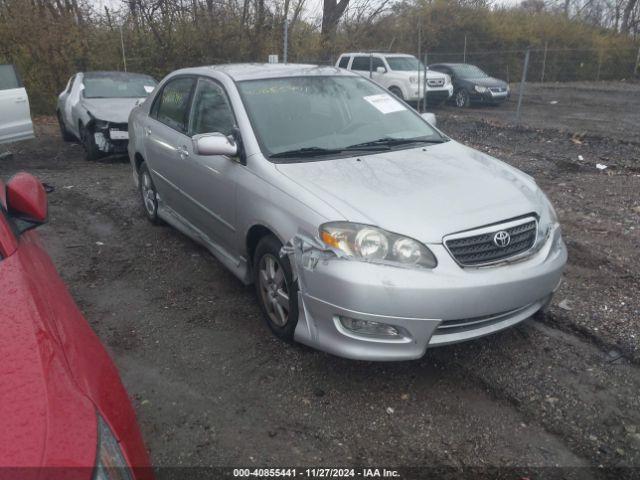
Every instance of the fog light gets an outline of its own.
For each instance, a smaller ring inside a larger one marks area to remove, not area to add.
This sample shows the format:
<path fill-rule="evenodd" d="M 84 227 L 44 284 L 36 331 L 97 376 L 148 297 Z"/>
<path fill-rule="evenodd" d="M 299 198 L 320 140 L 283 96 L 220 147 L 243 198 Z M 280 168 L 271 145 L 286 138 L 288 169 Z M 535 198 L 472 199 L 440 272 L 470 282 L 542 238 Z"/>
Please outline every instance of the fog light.
<path fill-rule="evenodd" d="M 390 336 L 400 336 L 398 329 L 390 325 L 378 322 L 355 319 L 347 317 L 339 317 L 341 323 L 343 327 L 355 333 L 363 335 Z"/>

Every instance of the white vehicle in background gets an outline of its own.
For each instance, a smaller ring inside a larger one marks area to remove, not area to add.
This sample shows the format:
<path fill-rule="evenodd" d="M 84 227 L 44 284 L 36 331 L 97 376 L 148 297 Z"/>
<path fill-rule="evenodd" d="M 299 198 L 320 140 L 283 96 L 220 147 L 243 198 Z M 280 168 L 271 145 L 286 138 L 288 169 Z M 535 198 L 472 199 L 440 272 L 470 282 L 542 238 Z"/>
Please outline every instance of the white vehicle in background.
<path fill-rule="evenodd" d="M 80 141 L 85 150 L 87 160 L 95 160 L 108 155 L 123 154 L 127 152 L 128 138 L 128 120 L 131 110 L 145 99 L 156 88 L 157 81 L 148 75 L 114 71 L 97 71 L 95 72 L 78 72 L 70 78 L 64 91 L 60 93 L 56 110 L 62 138 L 66 141 Z"/>
<path fill-rule="evenodd" d="M 393 53 L 357 53 L 345 53 L 340 56 L 336 64 L 337 67 L 346 69 L 362 75 L 368 77 L 387 89 L 399 98 L 408 102 L 416 102 L 424 98 L 424 64 L 413 55 Z M 427 70 L 426 88 L 427 92 L 427 106 L 441 105 L 453 95 L 453 88 L 450 77 L 444 73 Z"/>
<path fill-rule="evenodd" d="M 0 143 L 13 142 L 33 138 L 34 136 L 33 124 L 31 119 L 29 103 L 27 93 L 14 66 L 10 64 L 0 64 Z"/>

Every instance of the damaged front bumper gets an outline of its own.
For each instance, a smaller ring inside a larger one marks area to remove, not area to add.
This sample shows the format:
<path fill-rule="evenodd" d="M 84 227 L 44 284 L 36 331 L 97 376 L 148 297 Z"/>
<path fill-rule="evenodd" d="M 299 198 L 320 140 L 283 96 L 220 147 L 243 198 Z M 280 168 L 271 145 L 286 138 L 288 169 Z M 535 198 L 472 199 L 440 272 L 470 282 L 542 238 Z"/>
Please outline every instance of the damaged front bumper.
<path fill-rule="evenodd" d="M 353 359 L 383 361 L 416 359 L 422 357 L 428 347 L 457 343 L 487 335 L 519 323 L 547 305 L 559 284 L 567 256 L 560 230 L 556 229 L 544 246 L 532 256 L 516 263 L 483 268 L 460 268 L 441 244 L 428 245 L 439 260 L 435 269 L 410 269 L 350 260 L 328 250 L 316 240 L 299 235 L 283 249 L 290 257 L 299 286 L 299 318 L 295 333 L 296 341 L 336 355 Z M 363 333 L 352 326 L 371 327 L 382 333 Z"/>
<path fill-rule="evenodd" d="M 115 123 L 99 121 L 94 121 L 93 134 L 95 144 L 99 151 L 105 154 L 126 154 L 127 150 L 129 137 L 127 124 Z"/>

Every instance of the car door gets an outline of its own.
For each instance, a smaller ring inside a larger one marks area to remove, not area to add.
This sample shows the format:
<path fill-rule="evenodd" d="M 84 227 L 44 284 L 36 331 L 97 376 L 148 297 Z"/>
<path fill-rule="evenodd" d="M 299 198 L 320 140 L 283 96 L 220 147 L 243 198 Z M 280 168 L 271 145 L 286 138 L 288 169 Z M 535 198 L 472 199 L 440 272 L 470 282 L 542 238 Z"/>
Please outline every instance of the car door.
<path fill-rule="evenodd" d="M 169 80 L 155 98 L 149 115 L 144 122 L 143 130 L 146 159 L 153 180 L 160 197 L 161 203 L 190 223 L 194 220 L 189 216 L 193 210 L 190 199 L 188 178 L 192 176 L 188 170 L 191 166 L 187 160 L 189 153 L 185 148 L 192 142 L 187 133 L 190 106 L 196 79 L 190 76 L 181 76 Z"/>
<path fill-rule="evenodd" d="M 24 87 L 13 65 L 3 64 L 0 69 L 0 143 L 22 140 L 34 137 L 33 125 L 31 119 L 28 96 Z"/>
<path fill-rule="evenodd" d="M 232 248 L 236 240 L 236 195 L 237 177 L 245 167 L 239 163 L 238 159 L 222 155 L 199 155 L 194 148 L 193 142 L 190 141 L 181 146 L 190 153 L 185 161 L 189 166 L 183 171 L 192 205 L 189 214 L 197 228 L 208 236 L 210 240 L 227 250 Z M 189 132 L 191 136 L 215 133 L 221 133 L 228 136 L 233 134 L 236 122 L 228 97 L 222 85 L 212 79 L 201 77 L 197 83 L 191 110 Z"/>

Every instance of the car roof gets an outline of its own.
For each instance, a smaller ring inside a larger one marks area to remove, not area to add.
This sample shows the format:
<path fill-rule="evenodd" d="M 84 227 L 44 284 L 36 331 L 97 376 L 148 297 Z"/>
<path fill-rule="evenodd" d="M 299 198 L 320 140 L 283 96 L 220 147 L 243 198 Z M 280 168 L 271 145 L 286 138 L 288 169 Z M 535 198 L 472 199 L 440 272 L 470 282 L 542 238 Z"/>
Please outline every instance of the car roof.
<path fill-rule="evenodd" d="M 224 73 L 236 81 L 305 76 L 356 76 L 356 74 L 331 66 L 324 66 L 309 64 L 300 64 L 245 63 L 241 64 L 228 64 L 197 67 L 178 70 L 173 74 L 187 74 L 208 76 L 214 71 L 220 72 Z"/>
<path fill-rule="evenodd" d="M 463 63 L 435 63 L 430 65 L 435 65 L 451 67 L 466 65 L 471 65 L 473 64 Z"/>
<path fill-rule="evenodd" d="M 340 56 L 359 56 L 378 55 L 388 57 L 411 57 L 415 58 L 415 56 L 411 54 L 401 53 L 378 52 L 350 52 L 348 53 L 344 53 Z"/>

